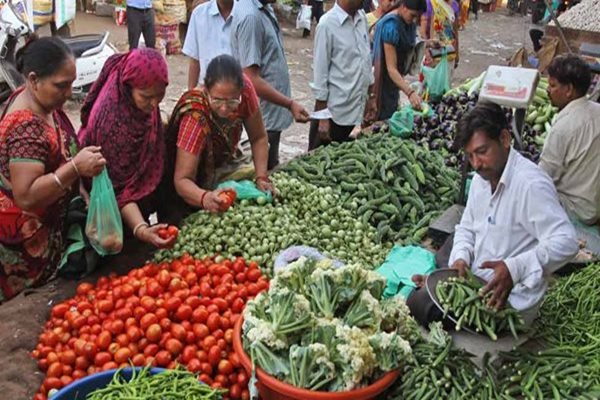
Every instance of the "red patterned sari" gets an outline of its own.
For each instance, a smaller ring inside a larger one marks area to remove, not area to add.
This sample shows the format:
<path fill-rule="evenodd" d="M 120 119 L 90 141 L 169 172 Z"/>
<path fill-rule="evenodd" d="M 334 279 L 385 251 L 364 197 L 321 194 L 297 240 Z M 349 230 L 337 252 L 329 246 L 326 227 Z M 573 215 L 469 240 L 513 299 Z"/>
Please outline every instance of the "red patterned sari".
<path fill-rule="evenodd" d="M 74 143 L 74 130 L 65 114 L 61 111 L 55 111 L 54 118 L 55 126 L 51 126 L 42 118 L 28 110 L 18 110 L 1 116 L 0 125 L 0 303 L 13 297 L 26 288 L 42 284 L 56 272 L 63 248 L 62 233 L 63 223 L 71 193 L 65 195 L 48 208 L 31 211 L 24 211 L 17 206 L 11 190 L 9 162 L 25 162 L 40 163 L 45 166 L 45 174 L 55 171 L 70 158 L 69 145 Z M 17 90 L 8 101 L 8 105 L 21 92 Z"/>

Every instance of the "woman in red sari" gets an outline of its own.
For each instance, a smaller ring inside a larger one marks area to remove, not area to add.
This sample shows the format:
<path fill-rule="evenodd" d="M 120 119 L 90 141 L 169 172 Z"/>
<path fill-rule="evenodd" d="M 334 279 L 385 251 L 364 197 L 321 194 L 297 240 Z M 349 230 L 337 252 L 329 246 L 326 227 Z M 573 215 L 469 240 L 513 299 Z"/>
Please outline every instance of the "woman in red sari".
<path fill-rule="evenodd" d="M 100 172 L 106 163 L 98 147 L 88 147 L 71 157 L 76 151 L 73 126 L 60 108 L 71 95 L 71 86 L 76 77 L 75 61 L 70 49 L 58 38 L 44 38 L 30 42 L 17 53 L 17 68 L 24 76 L 27 83 L 9 98 L 0 119 L 0 303 L 13 297 L 25 288 L 42 284 L 56 272 L 63 249 L 63 224 L 69 199 L 77 192 L 79 177 L 93 177 Z"/>
<path fill-rule="evenodd" d="M 175 191 L 190 205 L 213 212 L 219 212 L 222 200 L 218 197 L 220 190 L 212 190 L 219 180 L 219 169 L 234 161 L 240 150 L 238 149 L 243 125 L 247 132 L 250 141 L 256 177 L 257 187 L 264 191 L 274 191 L 274 187 L 268 176 L 267 170 L 268 152 L 268 140 L 255 90 L 249 78 L 244 75 L 238 62 L 232 56 L 222 55 L 212 60 L 207 67 L 204 86 L 185 92 L 173 111 L 169 126 L 168 138 L 172 140 L 176 137 L 176 150 L 174 178 Z"/>
<path fill-rule="evenodd" d="M 78 136 L 81 144 L 101 146 L 106 159 L 108 172 L 114 187 L 116 197 L 124 222 L 130 227 L 134 237 L 160 248 L 173 246 L 175 238 L 163 240 L 158 234 L 159 230 L 166 227 L 165 223 L 149 226 L 144 217 L 157 210 L 161 202 L 158 193 L 159 184 L 163 178 L 165 146 L 164 137 L 159 105 L 165 94 L 168 78 L 167 64 L 162 55 L 154 49 L 144 48 L 132 50 L 128 53 L 113 55 L 107 60 L 99 77 L 94 84 L 84 102 L 81 112 L 82 126 Z"/>

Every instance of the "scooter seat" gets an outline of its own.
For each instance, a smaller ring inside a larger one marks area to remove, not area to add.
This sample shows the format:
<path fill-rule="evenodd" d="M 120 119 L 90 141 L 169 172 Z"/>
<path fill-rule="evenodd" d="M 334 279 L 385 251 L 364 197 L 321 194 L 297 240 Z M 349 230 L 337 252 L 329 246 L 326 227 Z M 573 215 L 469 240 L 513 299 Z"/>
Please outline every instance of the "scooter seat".
<path fill-rule="evenodd" d="M 70 47 L 76 58 L 80 57 L 84 52 L 100 45 L 104 39 L 104 35 L 100 34 L 91 34 L 87 35 L 81 35 L 65 38 L 62 40 Z"/>

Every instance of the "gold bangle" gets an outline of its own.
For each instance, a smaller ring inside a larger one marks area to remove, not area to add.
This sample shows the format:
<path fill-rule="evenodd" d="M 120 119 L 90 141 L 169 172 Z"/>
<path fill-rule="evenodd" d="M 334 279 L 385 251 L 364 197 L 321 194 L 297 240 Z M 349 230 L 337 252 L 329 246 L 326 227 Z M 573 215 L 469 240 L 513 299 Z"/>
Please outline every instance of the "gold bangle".
<path fill-rule="evenodd" d="M 55 182 L 60 189 L 65 192 L 67 191 L 60 179 L 56 173 L 52 173 L 53 179 L 54 177 Z"/>
<path fill-rule="evenodd" d="M 80 177 L 81 176 L 77 167 L 72 157 L 70 160 L 70 162 L 78 177 Z"/>

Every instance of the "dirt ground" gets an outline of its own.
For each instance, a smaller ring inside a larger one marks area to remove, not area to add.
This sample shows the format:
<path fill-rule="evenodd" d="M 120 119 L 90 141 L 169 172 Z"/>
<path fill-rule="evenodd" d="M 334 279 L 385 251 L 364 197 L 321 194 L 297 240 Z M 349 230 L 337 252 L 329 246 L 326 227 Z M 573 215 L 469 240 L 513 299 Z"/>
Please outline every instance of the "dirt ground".
<path fill-rule="evenodd" d="M 51 307 L 58 302 L 73 295 L 77 282 L 56 280 L 40 288 L 23 293 L 0 307 L 0 398 L 14 400 L 31 399 L 43 378 L 29 352 L 33 349 Z M 528 36 L 530 25 L 528 18 L 517 16 L 509 17 L 505 9 L 500 9 L 493 13 L 480 13 L 477 22 L 472 18 L 460 36 L 461 62 L 454 74 L 454 81 L 459 82 L 478 75 L 491 64 L 506 64 L 506 60 L 521 46 L 531 47 Z M 292 83 L 293 97 L 310 110 L 313 105 L 313 98 L 308 86 L 312 75 L 312 39 L 303 39 L 300 32 L 288 22 L 283 23 L 284 39 Z M 112 19 L 85 14 L 78 14 L 72 34 L 98 33 L 110 30 L 111 40 L 120 51 L 126 48 L 126 27 L 117 27 Z M 130 241 L 123 255 L 103 261 L 103 266 L 85 280 L 93 283 L 99 276 L 112 272 L 123 273 L 129 269 L 140 265 L 149 254 L 149 249 Z M 187 80 L 187 59 L 183 56 L 168 56 L 170 83 L 162 108 L 166 117 L 185 88 Z M 307 145 L 308 125 L 295 124 L 284 132 L 280 155 L 284 161 L 305 151 Z M 79 104 L 71 101 L 67 106 L 67 110 L 74 124 L 79 125 Z"/>

